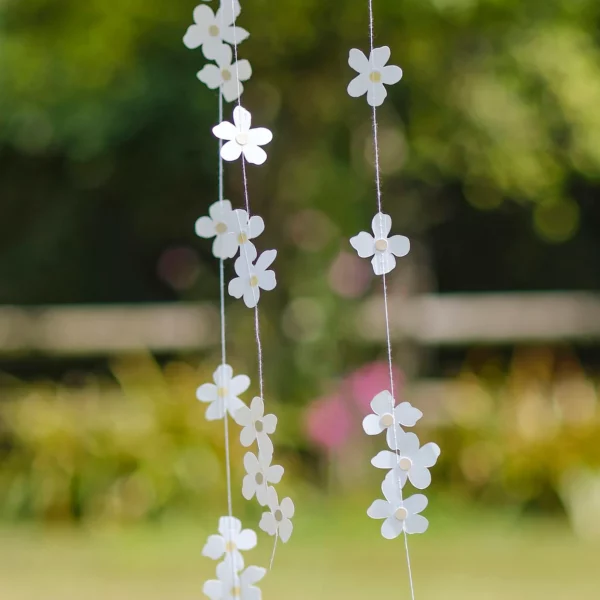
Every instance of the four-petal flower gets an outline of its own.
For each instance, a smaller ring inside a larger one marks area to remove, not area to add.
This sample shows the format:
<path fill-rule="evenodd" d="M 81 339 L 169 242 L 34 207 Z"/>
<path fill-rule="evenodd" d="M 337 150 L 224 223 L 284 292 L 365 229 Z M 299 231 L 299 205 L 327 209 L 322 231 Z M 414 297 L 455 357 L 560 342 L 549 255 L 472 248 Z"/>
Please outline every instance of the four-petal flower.
<path fill-rule="evenodd" d="M 245 405 L 243 401 L 237 397 L 247 390 L 250 385 L 250 380 L 248 376 L 244 375 L 238 375 L 233 378 L 233 370 L 231 366 L 222 363 L 213 374 L 214 383 L 203 384 L 197 389 L 196 396 L 198 400 L 210 403 L 206 411 L 206 420 L 213 420 L 222 419 L 227 411 L 233 417 L 236 412 Z"/>
<path fill-rule="evenodd" d="M 203 216 L 198 219 L 195 224 L 195 231 L 198 236 L 206 239 L 215 237 L 213 244 L 212 251 L 214 256 L 221 259 L 232 258 L 236 253 L 239 246 L 235 232 L 231 225 L 231 217 L 233 212 L 230 200 L 224 200 L 216 202 L 209 207 L 209 216 Z"/>
<path fill-rule="evenodd" d="M 229 46 L 225 46 L 220 53 L 215 59 L 216 65 L 212 64 L 205 65 L 197 74 L 198 79 L 207 85 L 208 89 L 213 89 L 220 88 L 223 97 L 227 102 L 231 102 L 239 98 L 243 91 L 243 85 L 241 82 L 246 81 L 251 77 L 252 71 L 249 61 L 245 59 L 232 63 L 232 51 Z"/>
<path fill-rule="evenodd" d="M 243 297 L 245 303 L 247 307 L 252 308 L 258 304 L 260 297 L 260 290 L 270 291 L 276 287 L 276 279 L 274 271 L 268 269 L 275 259 L 277 254 L 277 250 L 269 250 L 262 253 L 257 260 L 257 251 L 253 244 L 248 243 L 243 246 L 247 250 L 241 253 L 234 265 L 235 271 L 238 276 L 230 281 L 228 287 L 228 291 L 231 296 L 238 299 Z"/>
<path fill-rule="evenodd" d="M 266 457 L 273 454 L 273 444 L 269 436 L 275 432 L 277 423 L 277 417 L 273 414 L 264 415 L 264 402 L 262 398 L 258 397 L 254 397 L 251 403 L 250 407 L 244 406 L 237 411 L 234 416 L 235 421 L 243 428 L 240 433 L 240 442 L 245 447 L 249 447 L 256 439 L 260 454 Z"/>
<path fill-rule="evenodd" d="M 398 483 L 391 471 L 382 482 L 382 489 L 385 499 L 375 500 L 367 511 L 368 516 L 374 519 L 385 519 L 381 528 L 382 536 L 387 539 L 393 539 L 399 536 L 403 531 L 409 534 L 424 533 L 428 527 L 428 520 L 420 514 L 427 506 L 429 500 L 422 494 L 416 494 L 403 500 Z"/>
<path fill-rule="evenodd" d="M 293 502 L 289 497 L 284 498 L 279 504 L 277 492 L 274 487 L 269 487 L 268 492 L 268 505 L 270 512 L 263 513 L 259 526 L 263 531 L 272 536 L 278 534 L 281 539 L 284 543 L 288 541 L 291 536 L 293 529 L 293 525 L 291 519 L 294 515 L 295 509 Z"/>
<path fill-rule="evenodd" d="M 251 129 L 251 113 L 238 105 L 233 112 L 233 124 L 227 121 L 222 122 L 213 128 L 213 134 L 218 138 L 226 141 L 221 150 L 221 157 L 226 161 L 233 161 L 238 159 L 242 154 L 249 163 L 260 165 L 266 161 L 268 154 L 260 147 L 267 144 L 274 138 L 271 131 L 265 127 Z"/>
<path fill-rule="evenodd" d="M 367 94 L 367 101 L 370 106 L 377 107 L 383 103 L 387 95 L 385 85 L 392 85 L 400 81 L 403 73 L 401 67 L 390 65 L 386 66 L 391 54 L 390 47 L 385 46 L 373 49 L 368 60 L 364 53 L 357 49 L 351 49 L 349 55 L 349 66 L 360 74 L 349 83 L 347 90 L 350 96 L 357 97 Z"/>
<path fill-rule="evenodd" d="M 440 454 L 440 449 L 438 445 L 432 442 L 428 443 L 421 447 L 418 437 L 413 433 L 400 433 L 390 446 L 391 451 L 381 451 L 370 462 L 377 468 L 392 470 L 395 478 L 403 487 L 407 478 L 416 489 L 425 489 L 431 484 L 431 478 L 429 468 L 435 465 Z"/>
<path fill-rule="evenodd" d="M 400 257 L 406 256 L 410 250 L 410 242 L 407 237 L 400 235 L 395 235 L 389 238 L 387 237 L 392 227 L 392 221 L 390 216 L 381 212 L 376 214 L 372 221 L 372 225 L 373 235 L 366 232 L 361 232 L 357 235 L 351 238 L 350 242 L 353 247 L 361 258 L 373 257 L 371 262 L 376 275 L 382 275 L 388 273 L 394 269 L 396 265 L 396 261 L 395 256 Z"/>
<path fill-rule="evenodd" d="M 265 227 L 263 219 L 260 216 L 254 215 L 249 218 L 247 210 L 237 209 L 228 214 L 228 226 L 230 230 L 234 232 L 238 247 L 241 247 L 261 235 Z"/>
<path fill-rule="evenodd" d="M 284 472 L 284 468 L 279 465 L 271 465 L 272 455 L 265 455 L 260 452 L 258 458 L 253 452 L 247 452 L 244 458 L 244 465 L 247 473 L 243 480 L 242 491 L 243 496 L 249 501 L 254 495 L 261 506 L 267 505 L 269 484 L 276 484 L 280 482 Z"/>
<path fill-rule="evenodd" d="M 202 551 L 202 554 L 214 560 L 218 560 L 225 556 L 225 562 L 229 563 L 231 568 L 232 561 L 234 569 L 238 571 L 244 568 L 244 560 L 240 551 L 245 551 L 253 549 L 257 543 L 257 537 L 255 532 L 250 529 L 246 529 L 242 530 L 242 525 L 240 520 L 234 517 L 221 517 L 219 521 L 219 531 L 220 535 L 210 535 Z"/>

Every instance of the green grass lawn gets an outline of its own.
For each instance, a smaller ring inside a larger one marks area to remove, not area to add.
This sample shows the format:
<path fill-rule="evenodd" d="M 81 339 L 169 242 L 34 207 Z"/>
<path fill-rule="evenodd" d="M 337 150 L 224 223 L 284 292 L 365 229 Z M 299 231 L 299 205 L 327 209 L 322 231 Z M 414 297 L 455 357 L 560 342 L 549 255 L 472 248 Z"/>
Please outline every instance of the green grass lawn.
<path fill-rule="evenodd" d="M 202 581 L 213 576 L 215 564 L 199 554 L 208 532 L 205 523 L 185 522 L 121 529 L 84 530 L 9 528 L 0 529 L 0 599 L 5 600 L 154 600 L 202 598 Z M 564 523 L 544 520 L 529 521 L 488 514 L 473 514 L 465 509 L 439 511 L 429 515 L 432 521 L 429 533 L 409 538 L 417 598 L 431 600 L 567 600 L 598 600 L 600 596 L 600 544 L 575 539 Z M 390 542 L 379 537 L 377 525 L 356 508 L 333 506 L 299 513 L 296 523 L 296 534 L 288 545 L 279 546 L 272 573 L 267 576 L 262 587 L 264 600 L 346 600 L 378 598 L 409 599 L 403 541 Z M 247 564 L 267 565 L 271 549 L 269 538 L 260 536 L 258 549 L 249 554 Z"/>

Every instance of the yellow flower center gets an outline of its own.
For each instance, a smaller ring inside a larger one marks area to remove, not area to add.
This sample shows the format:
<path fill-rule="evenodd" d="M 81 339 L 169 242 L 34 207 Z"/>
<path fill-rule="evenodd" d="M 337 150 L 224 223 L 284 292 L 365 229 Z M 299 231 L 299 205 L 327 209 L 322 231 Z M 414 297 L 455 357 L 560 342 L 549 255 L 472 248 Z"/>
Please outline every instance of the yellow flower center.
<path fill-rule="evenodd" d="M 400 521 L 404 521 L 408 516 L 408 512 L 404 507 L 400 507 L 395 511 L 394 515 L 396 519 Z"/>
<path fill-rule="evenodd" d="M 230 71 L 226 69 L 223 69 L 221 73 L 222 73 L 222 77 L 224 81 L 227 81 L 231 80 L 232 76 Z"/>
<path fill-rule="evenodd" d="M 242 146 L 248 143 L 248 137 L 246 133 L 238 133 L 235 138 L 235 140 L 238 144 Z"/>
<path fill-rule="evenodd" d="M 387 250 L 388 245 L 387 240 L 381 239 L 380 239 L 376 241 L 375 246 L 376 250 L 380 252 L 383 252 Z"/>
<path fill-rule="evenodd" d="M 380 425 L 385 428 L 392 426 L 394 422 L 394 418 L 392 414 L 391 413 L 387 413 L 383 415 L 382 415 L 380 419 Z"/>
<path fill-rule="evenodd" d="M 234 598 L 240 598 L 241 596 L 241 588 L 238 586 L 231 588 L 231 596 Z"/>
<path fill-rule="evenodd" d="M 254 275 L 250 277 L 250 286 L 253 287 L 257 287 L 259 282 L 258 279 L 259 278 L 255 275 Z"/>
<path fill-rule="evenodd" d="M 406 457 L 401 457 L 398 462 L 399 468 L 404 471 L 408 471 L 411 469 L 412 465 L 412 461 L 410 458 Z"/>
<path fill-rule="evenodd" d="M 216 224 L 215 229 L 216 233 L 220 235 L 225 233 L 227 230 L 227 226 L 225 223 L 221 222 L 220 222 Z"/>
<path fill-rule="evenodd" d="M 218 397 L 220 398 L 224 398 L 226 397 L 228 392 L 227 388 L 223 387 L 218 387 L 217 392 Z"/>
<path fill-rule="evenodd" d="M 209 36 L 216 37 L 219 35 L 219 30 L 218 26 L 214 25 L 211 25 L 208 29 Z"/>
<path fill-rule="evenodd" d="M 226 552 L 229 553 L 233 552 L 236 548 L 236 546 L 234 542 L 230 541 L 226 543 L 225 548 Z"/>
<path fill-rule="evenodd" d="M 376 83 L 380 83 L 382 78 L 381 73 L 378 71 L 372 71 L 369 76 L 369 78 L 372 82 Z"/>
<path fill-rule="evenodd" d="M 239 244 L 243 244 L 247 242 L 248 241 L 248 237 L 247 234 L 242 232 L 238 236 L 238 242 Z"/>

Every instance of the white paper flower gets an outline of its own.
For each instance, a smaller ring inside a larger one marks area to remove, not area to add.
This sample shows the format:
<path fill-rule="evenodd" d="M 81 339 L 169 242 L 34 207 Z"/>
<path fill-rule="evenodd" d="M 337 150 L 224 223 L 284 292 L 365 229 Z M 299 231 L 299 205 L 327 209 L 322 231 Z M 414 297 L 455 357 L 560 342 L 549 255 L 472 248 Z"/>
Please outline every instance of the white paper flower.
<path fill-rule="evenodd" d="M 266 457 L 273 454 L 273 445 L 269 436 L 275 432 L 277 423 L 277 417 L 273 414 L 264 415 L 264 402 L 262 398 L 258 397 L 254 397 L 250 407 L 244 406 L 237 411 L 234 416 L 235 421 L 243 428 L 240 433 L 240 442 L 244 447 L 248 447 L 256 440 L 260 453 Z"/>
<path fill-rule="evenodd" d="M 421 447 L 418 437 L 413 433 L 401 433 L 392 442 L 397 441 L 397 449 L 395 444 L 390 444 L 391 451 L 384 450 L 378 453 L 370 462 L 377 468 L 392 470 L 395 478 L 403 487 L 407 478 L 416 489 L 425 489 L 430 485 L 431 481 L 430 467 L 434 466 L 441 452 L 439 446 L 434 443 L 428 443 Z"/>
<path fill-rule="evenodd" d="M 419 419 L 423 416 L 423 413 L 408 402 L 403 402 L 396 406 L 390 392 L 386 390 L 381 392 L 374 397 L 371 402 L 371 408 L 374 414 L 367 415 L 363 421 L 363 430 L 369 435 L 377 435 L 386 430 L 386 436 L 389 448 L 393 448 L 394 438 L 394 424 L 396 427 L 396 436 L 400 435 L 403 431 L 400 426 L 410 427 L 414 426 Z"/>
<path fill-rule="evenodd" d="M 247 452 L 244 458 L 244 464 L 247 474 L 243 480 L 242 493 L 245 499 L 250 500 L 254 495 L 261 506 L 266 506 L 268 502 L 268 484 L 276 484 L 280 482 L 284 473 L 284 468 L 279 465 L 271 465 L 272 455 L 259 454 L 258 458 L 253 452 Z"/>
<path fill-rule="evenodd" d="M 269 487 L 268 492 L 268 505 L 270 512 L 263 513 L 259 526 L 263 531 L 272 536 L 278 534 L 281 539 L 284 543 L 288 541 L 291 536 L 293 529 L 293 525 L 290 519 L 294 516 L 295 508 L 293 502 L 289 497 L 284 498 L 279 504 L 277 493 L 273 487 Z"/>
<path fill-rule="evenodd" d="M 349 83 L 347 90 L 350 96 L 357 97 L 367 94 L 367 101 L 370 106 L 379 107 L 384 101 L 387 95 L 385 85 L 393 85 L 401 80 L 403 73 L 400 67 L 391 65 L 386 66 L 391 54 L 390 47 L 385 46 L 372 50 L 368 60 L 364 53 L 356 48 L 349 51 L 349 66 L 360 74 Z"/>
<path fill-rule="evenodd" d="M 409 534 L 424 533 L 428 527 L 428 520 L 420 514 L 427 506 L 429 500 L 422 494 L 417 494 L 402 500 L 397 481 L 393 478 L 393 473 L 389 473 L 382 484 L 382 490 L 386 500 L 379 499 L 374 501 L 367 511 L 368 516 L 374 519 L 385 519 L 381 527 L 381 535 L 387 539 L 393 539 L 397 537 L 404 531 Z"/>
<path fill-rule="evenodd" d="M 244 560 L 240 551 L 245 551 L 250 550 L 256 546 L 257 542 L 257 535 L 253 530 L 249 529 L 242 530 L 242 525 L 240 520 L 234 517 L 221 517 L 219 521 L 219 530 L 220 535 L 210 535 L 202 551 L 203 555 L 214 560 L 218 560 L 224 557 L 226 562 L 233 563 L 234 569 L 238 571 L 244 568 Z"/>
<path fill-rule="evenodd" d="M 189 27 L 183 39 L 185 46 L 191 49 L 202 47 L 202 52 L 207 59 L 214 60 L 221 57 L 227 47 L 224 42 L 231 44 L 238 44 L 248 38 L 250 34 L 245 30 L 232 24 L 239 15 L 241 11 L 239 0 L 224 0 L 215 14 L 207 5 L 198 5 L 194 10 L 193 15 L 195 23 Z"/>
<path fill-rule="evenodd" d="M 215 237 L 213 244 L 212 251 L 214 256 L 221 259 L 232 258 L 236 253 L 239 246 L 236 233 L 231 227 L 232 206 L 230 200 L 225 200 L 216 202 L 209 207 L 209 216 L 200 217 L 195 224 L 195 232 L 199 237 L 207 239 Z"/>
<path fill-rule="evenodd" d="M 231 102 L 239 98 L 243 91 L 243 85 L 241 82 L 246 81 L 252 76 L 252 70 L 249 61 L 245 59 L 232 63 L 232 49 L 228 46 L 224 46 L 223 50 L 215 60 L 217 64 L 207 64 L 197 74 L 198 79 L 207 85 L 208 89 L 213 89 L 220 88 L 223 97 L 227 102 Z"/>
<path fill-rule="evenodd" d="M 262 234 L 265 228 L 264 220 L 259 216 L 255 215 L 249 218 L 246 210 L 241 209 L 237 209 L 228 214 L 228 229 L 234 232 L 238 246 L 248 243 Z"/>
<path fill-rule="evenodd" d="M 351 244 L 361 258 L 373 257 L 371 262 L 376 275 L 382 275 L 388 273 L 394 269 L 396 265 L 396 261 L 395 256 L 402 257 L 408 254 L 410 250 L 410 242 L 407 237 L 400 235 L 395 235 L 389 238 L 387 237 L 392 227 L 392 221 L 389 215 L 382 213 L 377 213 L 372 221 L 372 225 L 373 235 L 366 232 L 361 232 L 349 240 Z"/>
<path fill-rule="evenodd" d="M 247 307 L 252 308 L 258 304 L 260 297 L 260 289 L 267 291 L 273 290 L 276 286 L 276 281 L 275 272 L 268 269 L 275 259 L 277 254 L 277 250 L 269 250 L 262 253 L 257 260 L 257 251 L 253 244 L 249 243 L 244 245 L 245 250 L 241 254 L 235 262 L 234 266 L 237 277 L 230 281 L 228 288 L 229 294 L 237 299 L 242 298 L 242 296 Z"/>
<path fill-rule="evenodd" d="M 238 105 L 233 112 L 233 124 L 225 120 L 213 128 L 213 134 L 218 138 L 226 141 L 221 150 L 221 157 L 226 161 L 233 161 L 238 159 L 242 153 L 249 163 L 260 165 L 266 161 L 268 155 L 260 146 L 266 145 L 272 140 L 273 136 L 270 130 L 264 127 L 251 129 L 251 113 Z"/>
<path fill-rule="evenodd" d="M 250 566 L 239 574 L 232 570 L 230 565 L 224 562 L 217 565 L 217 580 L 210 580 L 205 582 L 203 589 L 203 593 L 211 600 L 262 600 L 261 590 L 254 585 L 262 579 L 266 573 L 266 569 L 254 566 Z"/>
<path fill-rule="evenodd" d="M 222 419 L 227 411 L 233 417 L 236 412 L 241 408 L 245 406 L 244 402 L 237 397 L 247 390 L 250 384 L 250 380 L 248 376 L 244 375 L 238 375 L 233 378 L 233 371 L 231 366 L 225 364 L 219 366 L 213 375 L 214 384 L 212 383 L 203 384 L 197 389 L 196 396 L 198 400 L 210 403 L 206 411 L 206 420 L 213 420 Z"/>

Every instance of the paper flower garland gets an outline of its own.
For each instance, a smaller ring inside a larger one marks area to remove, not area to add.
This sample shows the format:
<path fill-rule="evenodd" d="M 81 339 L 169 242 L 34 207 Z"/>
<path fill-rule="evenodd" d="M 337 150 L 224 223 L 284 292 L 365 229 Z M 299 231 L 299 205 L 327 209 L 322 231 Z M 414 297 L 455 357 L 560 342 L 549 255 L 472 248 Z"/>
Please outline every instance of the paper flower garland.
<path fill-rule="evenodd" d="M 194 9 L 194 24 L 189 27 L 184 37 L 184 44 L 191 49 L 201 48 L 205 58 L 216 63 L 204 66 L 196 75 L 210 90 L 218 90 L 219 122 L 213 129 L 213 133 L 219 140 L 219 199 L 209 207 L 208 215 L 196 220 L 195 231 L 200 238 L 213 239 L 212 254 L 219 259 L 221 303 L 221 363 L 213 373 L 213 383 L 206 383 L 197 388 L 197 400 L 208 404 L 205 417 L 210 421 L 223 419 L 226 448 L 227 502 L 229 514 L 219 520 L 219 535 L 210 535 L 203 551 L 204 556 L 223 561 L 217 567 L 217 579 L 206 582 L 202 591 L 212 600 L 261 600 L 261 590 L 255 586 L 265 575 L 265 569 L 253 566 L 244 569 L 244 560 L 241 552 L 255 547 L 257 542 L 256 532 L 243 528 L 240 521 L 231 514 L 233 501 L 229 445 L 229 416 L 241 426 L 240 442 L 245 448 L 257 444 L 257 453 L 249 452 L 244 456 L 245 475 L 242 486 L 242 495 L 248 500 L 255 497 L 260 505 L 268 508 L 260 522 L 260 528 L 275 538 L 273 556 L 278 538 L 287 543 L 293 530 L 291 519 L 295 510 L 291 498 L 284 498 L 280 504 L 274 486 L 280 482 L 285 471 L 282 466 L 272 465 L 273 443 L 270 436 L 276 431 L 277 419 L 272 413 L 265 415 L 258 306 L 261 290 L 270 291 L 276 287 L 276 275 L 270 268 L 277 255 L 276 250 L 268 250 L 259 255 L 254 242 L 265 230 L 263 218 L 251 214 L 245 162 L 257 165 L 264 164 L 268 156 L 262 147 L 272 140 L 272 132 L 265 127 L 251 128 L 252 118 L 250 112 L 241 106 L 240 97 L 244 89 L 242 82 L 248 81 L 253 74 L 249 61 L 238 59 L 237 45 L 250 35 L 235 23 L 242 9 L 238 0 L 222 0 L 216 14 L 204 3 Z M 246 306 L 254 308 L 258 358 L 260 396 L 255 397 L 249 407 L 238 397 L 249 389 L 250 379 L 245 375 L 235 375 L 226 360 L 225 303 L 225 260 L 234 258 L 240 252 L 233 266 L 237 276 L 231 279 L 227 289 L 232 297 L 243 300 Z M 244 189 L 244 208 L 232 209 L 232 203 L 223 197 L 223 161 L 234 161 L 242 157 Z M 223 120 L 223 100 L 238 103 L 233 112 L 233 123 Z"/>

